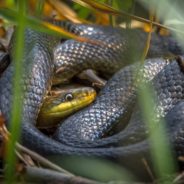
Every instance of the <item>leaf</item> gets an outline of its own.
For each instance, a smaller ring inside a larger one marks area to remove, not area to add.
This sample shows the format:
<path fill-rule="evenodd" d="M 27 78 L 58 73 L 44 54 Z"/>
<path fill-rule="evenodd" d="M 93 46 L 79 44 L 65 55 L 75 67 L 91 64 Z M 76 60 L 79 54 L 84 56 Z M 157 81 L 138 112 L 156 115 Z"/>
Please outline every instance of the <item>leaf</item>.
<path fill-rule="evenodd" d="M 25 17 L 26 22 L 26 26 L 36 30 L 39 31 L 50 34 L 56 36 L 64 36 L 62 37 L 77 39 L 75 40 L 86 42 L 84 41 L 89 41 L 89 39 L 75 35 L 58 26 L 56 26 L 48 22 L 44 21 L 28 16 Z M 17 12 L 15 10 L 11 9 L 2 8 L 1 10 L 0 8 L 0 16 L 16 24 L 17 24 L 18 16 Z"/>
<path fill-rule="evenodd" d="M 58 0 L 47 0 L 47 3 L 55 10 L 56 10 L 59 15 L 63 18 L 71 21 L 77 23 L 87 22 L 89 21 L 79 18 L 78 14 L 67 5 L 64 3 Z"/>
<path fill-rule="evenodd" d="M 112 7 L 107 5 L 108 4 L 101 3 L 94 0 L 71 0 L 81 5 L 86 7 L 97 11 L 101 11 L 105 13 L 107 13 L 118 16 L 124 16 L 131 19 L 146 23 L 150 24 L 151 22 L 150 20 L 137 16 L 127 13 L 123 11 L 119 11 Z M 161 24 L 157 22 L 152 22 L 152 24 L 158 27 L 174 31 L 174 32 L 178 32 L 179 33 L 184 34 L 184 31 L 180 29 L 178 29 Z"/>
<path fill-rule="evenodd" d="M 72 0 L 75 2 L 90 9 L 92 9 L 98 11 L 102 11 L 102 12 L 111 14 L 116 15 L 121 15 L 121 12 L 106 4 L 102 3 L 92 0 Z"/>
<path fill-rule="evenodd" d="M 127 11 L 131 9 L 134 2 L 134 0 L 123 0 L 125 1 L 114 0 L 113 3 L 113 7 L 117 8 L 118 10 L 122 10 Z"/>

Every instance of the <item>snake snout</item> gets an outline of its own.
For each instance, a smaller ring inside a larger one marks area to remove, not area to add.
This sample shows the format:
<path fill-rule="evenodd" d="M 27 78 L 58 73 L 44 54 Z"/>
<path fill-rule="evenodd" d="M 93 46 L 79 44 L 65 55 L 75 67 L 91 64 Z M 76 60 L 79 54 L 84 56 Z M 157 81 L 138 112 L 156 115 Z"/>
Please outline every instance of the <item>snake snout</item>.
<path fill-rule="evenodd" d="M 49 127 L 57 124 L 65 117 L 83 108 L 93 102 L 96 96 L 96 92 L 93 88 L 89 87 L 75 87 L 77 88 L 72 87 L 74 88 L 69 88 L 62 91 L 58 94 L 54 96 L 49 96 L 45 101 L 41 109 L 38 120 L 38 126 L 41 127 Z"/>

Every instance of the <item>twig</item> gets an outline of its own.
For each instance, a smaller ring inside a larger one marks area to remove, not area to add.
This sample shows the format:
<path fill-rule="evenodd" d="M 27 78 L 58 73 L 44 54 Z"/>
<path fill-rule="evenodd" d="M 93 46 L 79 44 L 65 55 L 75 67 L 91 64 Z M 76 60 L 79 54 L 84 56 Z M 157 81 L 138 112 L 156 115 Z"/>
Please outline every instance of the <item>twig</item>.
<path fill-rule="evenodd" d="M 18 151 L 20 151 L 27 154 L 31 156 L 31 158 L 37 161 L 42 165 L 51 169 L 46 169 L 38 167 L 32 167 L 28 165 L 25 166 L 26 176 L 33 179 L 42 181 L 49 182 L 49 181 L 53 183 L 54 181 L 75 184 L 99 184 L 103 184 L 101 183 L 84 178 L 76 176 L 60 167 L 57 165 L 51 162 L 45 158 L 31 150 L 30 150 L 27 148 L 18 143 L 16 143 L 16 149 L 15 151 L 21 160 L 27 164 L 23 158 L 19 153 Z M 4 125 L 5 124 L 2 124 L 0 130 L 0 132 L 6 141 L 11 137 L 10 133 L 8 131 Z"/>
<path fill-rule="evenodd" d="M 26 161 L 22 155 L 16 150 L 15 151 L 16 155 L 24 164 L 28 165 L 27 161 Z"/>
<path fill-rule="evenodd" d="M 102 88 L 104 85 L 105 87 L 106 82 L 105 80 L 101 78 L 96 74 L 94 70 L 90 69 L 88 69 L 83 71 L 77 76 L 81 79 L 85 79 L 91 82 L 92 82 L 92 86 L 97 86 L 95 87 Z"/>
<path fill-rule="evenodd" d="M 31 167 L 27 166 L 25 169 L 25 179 L 29 180 L 30 181 L 40 181 L 49 183 L 50 181 L 52 184 L 55 183 L 60 183 L 77 184 L 102 184 L 102 183 L 95 181 L 84 178 L 83 177 L 73 176 L 66 174 L 51 170 L 42 168 L 35 167 Z"/>
<path fill-rule="evenodd" d="M 146 39 L 146 44 L 144 48 L 143 54 L 141 59 L 142 65 L 144 62 L 150 47 L 151 38 L 152 34 L 153 19 L 153 14 L 154 13 L 150 12 L 150 30 L 148 34 L 147 41 Z"/>
<path fill-rule="evenodd" d="M 145 158 L 140 159 L 142 160 L 143 164 L 144 164 L 147 171 L 149 175 L 153 182 L 155 179 L 150 167 L 147 162 Z"/>
<path fill-rule="evenodd" d="M 31 156 L 34 160 L 38 161 L 44 166 L 52 169 L 69 175 L 70 176 L 74 176 L 73 174 L 69 172 L 55 164 L 38 154 L 31 150 L 25 147 L 18 143 L 16 143 L 16 148 L 19 151 L 21 151 Z M 8 141 L 11 136 L 9 132 L 6 127 L 5 127 L 3 123 L 2 124 L 0 127 L 0 132 L 3 137 L 5 141 Z M 14 151 L 18 152 L 16 150 Z"/>
<path fill-rule="evenodd" d="M 73 174 L 69 172 L 55 164 L 45 158 L 31 150 L 30 150 L 27 148 L 23 146 L 18 143 L 16 143 L 16 148 L 21 151 L 28 154 L 29 155 L 35 160 L 39 161 L 41 165 L 42 164 L 44 166 L 55 170 L 66 174 L 69 176 L 74 176 Z"/>
<path fill-rule="evenodd" d="M 173 184 L 176 183 L 176 184 L 181 183 L 182 183 L 182 182 L 184 179 L 184 172 L 183 172 L 177 176 L 173 181 Z"/>

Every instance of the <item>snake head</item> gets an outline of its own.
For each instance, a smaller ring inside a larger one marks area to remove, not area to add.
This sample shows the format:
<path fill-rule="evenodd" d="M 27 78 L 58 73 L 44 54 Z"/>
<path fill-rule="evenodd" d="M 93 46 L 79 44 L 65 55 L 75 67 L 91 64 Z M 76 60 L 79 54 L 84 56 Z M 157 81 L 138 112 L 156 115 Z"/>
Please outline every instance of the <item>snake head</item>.
<path fill-rule="evenodd" d="M 39 114 L 38 121 L 38 127 L 42 127 L 46 128 L 47 127 L 51 127 L 55 125 L 59 122 L 64 118 L 77 111 L 82 108 L 83 108 L 93 102 L 96 96 L 96 92 L 93 88 L 89 87 L 71 87 L 73 88 L 66 87 L 68 88 L 57 91 L 52 92 L 52 94 L 46 97 Z"/>

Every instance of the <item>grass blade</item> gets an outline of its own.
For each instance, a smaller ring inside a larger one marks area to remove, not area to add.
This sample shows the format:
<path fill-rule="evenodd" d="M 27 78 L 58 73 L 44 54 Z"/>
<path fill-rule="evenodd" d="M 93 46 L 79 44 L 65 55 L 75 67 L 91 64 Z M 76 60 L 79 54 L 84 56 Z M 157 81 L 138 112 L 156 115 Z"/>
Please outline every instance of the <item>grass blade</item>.
<path fill-rule="evenodd" d="M 79 41 L 85 41 L 89 40 L 83 37 L 78 36 L 69 32 L 62 28 L 58 26 L 56 26 L 48 22 L 37 19 L 29 16 L 23 15 L 22 15 L 25 20 L 25 23 L 26 27 L 29 27 L 35 30 L 49 34 L 56 36 L 61 36 L 65 38 L 73 38 Z M 0 10 L 0 16 L 16 24 L 18 24 L 17 19 L 18 21 L 19 15 L 16 10 L 3 8 L 1 9 Z"/>
<path fill-rule="evenodd" d="M 25 19 L 24 20 L 26 9 L 26 1 L 22 1 L 20 0 L 18 3 L 18 13 L 19 17 L 18 17 L 17 21 L 19 25 L 17 29 L 15 41 L 16 43 L 16 47 L 14 51 L 14 59 L 15 69 L 13 85 L 13 95 L 12 104 L 10 125 L 11 125 L 10 129 L 12 134 L 7 146 L 7 150 L 6 161 L 8 167 L 7 168 L 5 175 L 6 182 L 9 184 L 14 182 L 15 172 L 16 159 L 15 150 L 15 145 L 20 136 L 20 126 L 21 120 L 22 106 L 22 102 L 21 98 L 22 94 L 22 88 L 20 84 L 20 82 L 22 74 L 22 59 L 23 57 L 22 48 L 24 48 L 24 39 Z"/>
<path fill-rule="evenodd" d="M 170 174 L 176 171 L 176 167 L 171 151 L 165 130 L 165 123 L 162 119 L 162 121 L 159 121 L 159 126 L 157 126 L 157 130 L 153 133 L 150 136 L 152 157 L 155 170 L 156 173 L 159 178 L 161 178 L 165 176 L 165 174 Z M 142 85 L 142 86 L 139 93 L 139 99 L 143 112 L 143 116 L 145 120 L 147 126 L 151 133 L 152 132 L 152 131 L 153 124 L 158 124 L 158 122 L 154 121 L 158 118 L 156 118 L 156 114 L 153 113 L 155 105 L 153 101 L 149 99 L 154 99 L 153 91 L 154 91 L 153 87 L 151 85 L 147 84 L 146 85 Z"/>

